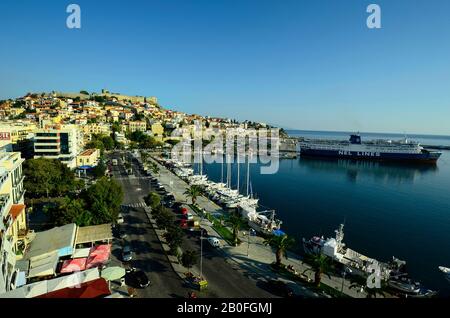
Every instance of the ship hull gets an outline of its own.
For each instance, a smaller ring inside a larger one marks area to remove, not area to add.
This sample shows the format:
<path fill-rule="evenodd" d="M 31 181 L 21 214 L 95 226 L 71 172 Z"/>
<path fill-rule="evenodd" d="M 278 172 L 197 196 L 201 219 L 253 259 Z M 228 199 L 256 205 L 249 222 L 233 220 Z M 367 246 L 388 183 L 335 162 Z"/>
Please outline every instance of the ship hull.
<path fill-rule="evenodd" d="M 360 160 L 386 161 L 397 162 L 426 163 L 435 165 L 441 154 L 442 153 L 436 152 L 424 152 L 415 154 L 411 153 L 388 153 L 378 152 L 356 151 L 325 150 L 321 149 L 301 148 L 300 152 L 302 156 L 307 157 L 337 158 L 343 159 Z"/>

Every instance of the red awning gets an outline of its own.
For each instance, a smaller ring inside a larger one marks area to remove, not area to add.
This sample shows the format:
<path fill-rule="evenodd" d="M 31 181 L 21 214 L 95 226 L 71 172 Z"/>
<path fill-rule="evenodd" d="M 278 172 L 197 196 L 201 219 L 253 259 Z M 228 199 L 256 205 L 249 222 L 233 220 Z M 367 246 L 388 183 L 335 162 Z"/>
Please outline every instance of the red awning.
<path fill-rule="evenodd" d="M 98 298 L 107 296 L 111 294 L 107 281 L 103 277 L 95 280 L 81 284 L 79 287 L 66 288 L 52 292 L 36 297 L 37 298 Z"/>
<path fill-rule="evenodd" d="M 104 264 L 109 260 L 111 249 L 111 244 L 104 244 L 106 245 L 101 245 L 91 248 L 89 254 L 88 258 L 78 258 L 64 261 L 60 273 L 69 273 L 86 270 L 87 269 L 98 267 Z"/>
<path fill-rule="evenodd" d="M 14 220 L 16 220 L 19 215 L 23 212 L 26 206 L 23 204 L 15 204 L 11 206 L 9 213 L 13 219 Z"/>
<path fill-rule="evenodd" d="M 109 260 L 111 250 L 111 246 L 110 244 L 106 244 L 104 245 L 100 245 L 92 248 L 89 255 L 87 259 L 86 268 L 87 269 L 100 266 L 104 264 Z"/>
<path fill-rule="evenodd" d="M 69 273 L 86 270 L 86 266 L 87 258 L 76 258 L 78 259 L 65 260 L 63 263 L 60 273 Z"/>

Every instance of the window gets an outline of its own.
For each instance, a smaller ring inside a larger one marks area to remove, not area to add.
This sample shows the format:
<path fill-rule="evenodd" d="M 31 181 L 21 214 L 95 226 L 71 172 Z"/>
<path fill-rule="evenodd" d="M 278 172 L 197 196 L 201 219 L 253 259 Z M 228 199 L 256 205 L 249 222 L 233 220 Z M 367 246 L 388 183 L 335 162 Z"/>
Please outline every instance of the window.
<path fill-rule="evenodd" d="M 57 137 L 58 133 L 38 133 L 37 132 L 36 137 Z"/>
<path fill-rule="evenodd" d="M 40 139 L 39 141 L 38 139 L 36 143 L 59 143 L 60 140 L 58 139 Z"/>
<path fill-rule="evenodd" d="M 52 149 L 57 150 L 58 148 L 58 146 L 56 145 L 52 146 L 54 145 L 47 145 L 43 146 L 37 145 L 36 144 L 35 149 Z"/>

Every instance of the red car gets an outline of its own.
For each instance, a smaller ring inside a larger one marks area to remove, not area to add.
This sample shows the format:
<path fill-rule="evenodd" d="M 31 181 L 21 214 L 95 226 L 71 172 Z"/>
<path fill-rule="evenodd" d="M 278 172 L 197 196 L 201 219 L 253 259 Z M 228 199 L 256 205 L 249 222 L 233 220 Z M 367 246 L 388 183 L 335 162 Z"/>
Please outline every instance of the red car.
<path fill-rule="evenodd" d="M 185 215 L 188 213 L 188 209 L 183 207 L 182 209 L 181 207 L 181 212 L 184 216 Z"/>

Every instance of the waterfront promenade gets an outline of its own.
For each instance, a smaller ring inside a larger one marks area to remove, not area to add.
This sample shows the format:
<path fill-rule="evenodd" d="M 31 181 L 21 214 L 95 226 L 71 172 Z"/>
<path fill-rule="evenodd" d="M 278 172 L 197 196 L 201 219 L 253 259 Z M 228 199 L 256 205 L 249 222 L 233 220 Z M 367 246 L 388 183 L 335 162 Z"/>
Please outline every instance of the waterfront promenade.
<path fill-rule="evenodd" d="M 298 293 L 310 297 L 317 297 L 321 296 L 305 287 L 301 283 L 290 280 L 280 276 L 271 270 L 270 264 L 275 260 L 275 255 L 271 248 L 263 244 L 263 238 L 256 236 L 249 237 L 242 230 L 239 235 L 242 242 L 238 247 L 230 246 L 226 241 L 222 240 L 222 250 L 225 257 L 245 271 L 267 279 L 274 279 L 278 278 L 284 281 Z M 174 174 L 165 167 L 152 158 L 151 160 L 157 164 L 159 168 L 159 173 L 157 177 L 167 190 L 174 194 L 176 200 L 180 202 L 190 203 L 190 199 L 184 195 L 185 190 L 189 187 L 188 184 Z M 322 279 L 322 283 L 340 292 L 341 290 L 346 295 L 355 298 L 364 298 L 368 295 L 359 288 L 349 288 L 353 284 L 348 280 L 343 280 L 343 277 L 332 275 L 323 275 Z M 283 260 L 283 264 L 291 264 L 298 273 L 304 273 L 307 279 L 314 280 L 314 272 L 309 265 L 304 263 L 298 255 L 288 252 L 288 259 Z M 199 196 L 197 200 L 196 204 L 207 213 L 218 216 L 219 215 L 225 213 L 222 208 L 204 196 Z M 208 232 L 209 234 L 220 238 L 220 235 L 212 228 L 212 224 L 208 220 L 203 220 L 202 225 Z M 190 212 L 196 214 L 194 210 Z"/>

